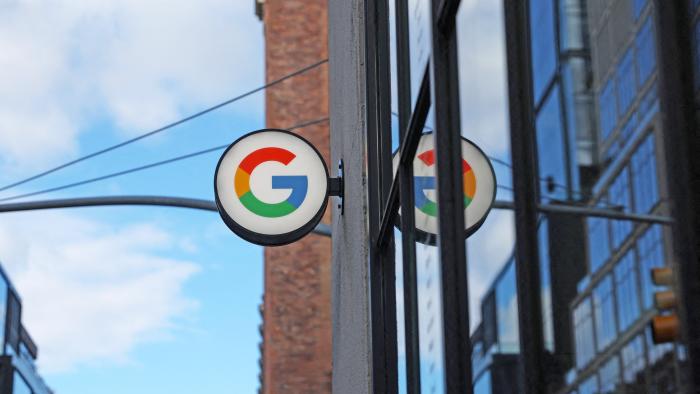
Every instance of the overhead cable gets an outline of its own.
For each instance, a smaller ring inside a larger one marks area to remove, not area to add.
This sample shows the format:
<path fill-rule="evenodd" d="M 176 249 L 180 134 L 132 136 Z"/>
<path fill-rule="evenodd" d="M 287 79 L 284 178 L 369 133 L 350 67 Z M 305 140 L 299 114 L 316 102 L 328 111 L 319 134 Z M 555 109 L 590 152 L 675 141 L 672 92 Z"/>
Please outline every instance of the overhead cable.
<path fill-rule="evenodd" d="M 128 169 L 96 177 L 59 186 L 13 196 L 0 199 L 0 202 L 4 202 L 63 190 L 96 182 L 129 174 L 164 165 L 199 156 L 216 151 L 224 149 L 231 144 L 225 144 L 210 148 L 152 163 Z M 329 121 L 327 116 L 322 118 L 305 122 L 290 127 L 289 130 L 293 130 Z"/>
<path fill-rule="evenodd" d="M 162 132 L 204 115 L 228 105 L 294 77 L 316 68 L 329 61 L 324 59 L 297 70 L 280 78 L 267 83 L 259 87 L 205 109 L 156 129 L 139 135 L 135 137 L 99 150 L 72 160 L 52 168 L 7 185 L 0 187 L 1 192 L 40 178 L 73 165 L 117 149 Z"/>

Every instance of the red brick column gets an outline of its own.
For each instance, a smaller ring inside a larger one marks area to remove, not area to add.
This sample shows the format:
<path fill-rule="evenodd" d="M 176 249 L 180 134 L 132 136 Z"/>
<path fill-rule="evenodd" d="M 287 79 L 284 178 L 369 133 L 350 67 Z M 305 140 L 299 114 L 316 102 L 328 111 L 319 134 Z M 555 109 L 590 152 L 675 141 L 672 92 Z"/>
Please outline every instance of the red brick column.
<path fill-rule="evenodd" d="M 316 235 L 309 235 L 296 243 L 286 246 L 265 248 L 265 271 L 263 377 L 263 393 L 325 393 L 331 391 L 331 330 L 330 279 L 331 246 L 329 238 Z M 327 57 L 327 0 L 266 0 L 263 9 L 266 45 L 266 79 L 271 81 Z M 328 116 L 328 81 L 327 64 L 316 69 L 286 81 L 266 91 L 266 125 L 272 128 L 287 128 L 293 125 Z M 328 162 L 329 156 L 329 133 L 328 122 L 295 130 L 317 147 Z M 329 224 L 329 211 L 323 220 Z M 331 165 L 331 174 L 335 173 L 335 166 Z"/>

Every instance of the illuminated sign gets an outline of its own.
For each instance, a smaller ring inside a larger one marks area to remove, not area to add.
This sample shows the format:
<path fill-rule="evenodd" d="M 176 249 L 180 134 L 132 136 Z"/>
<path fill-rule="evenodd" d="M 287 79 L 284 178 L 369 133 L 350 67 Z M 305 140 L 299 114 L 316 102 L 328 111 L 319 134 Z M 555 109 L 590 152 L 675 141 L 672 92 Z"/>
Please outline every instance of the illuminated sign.
<path fill-rule="evenodd" d="M 487 157 L 477 146 L 467 139 L 462 138 L 462 170 L 464 205 L 465 238 L 474 233 L 482 225 L 492 206 L 496 195 L 496 182 L 495 173 L 491 164 Z M 418 241 L 429 244 L 435 244 L 438 229 L 437 181 L 435 172 L 436 159 L 433 134 L 425 134 L 420 139 L 413 167 L 414 181 L 415 223 Z M 398 169 L 399 156 L 395 154 L 393 159 L 394 171 Z"/>
<path fill-rule="evenodd" d="M 229 146 L 220 159 L 216 169 L 214 184 L 217 207 L 226 225 L 235 233 L 245 240 L 262 245 L 282 245 L 296 241 L 312 230 L 321 219 L 326 207 L 329 190 L 329 180 L 325 163 L 319 152 L 303 138 L 285 130 L 265 129 L 245 135 Z"/>

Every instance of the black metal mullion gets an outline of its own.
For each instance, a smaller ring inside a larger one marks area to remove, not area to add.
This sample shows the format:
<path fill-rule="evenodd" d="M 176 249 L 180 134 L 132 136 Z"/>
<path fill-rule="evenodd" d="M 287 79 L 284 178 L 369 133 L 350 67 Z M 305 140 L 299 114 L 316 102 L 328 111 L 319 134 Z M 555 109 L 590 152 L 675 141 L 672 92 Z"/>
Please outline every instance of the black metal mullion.
<path fill-rule="evenodd" d="M 516 235 L 516 272 L 520 346 L 520 378 L 526 394 L 540 394 L 546 392 L 545 360 L 542 315 L 541 291 L 537 229 L 538 206 L 537 208 L 538 182 L 537 168 L 534 159 L 536 151 L 534 138 L 535 130 L 531 65 L 529 17 L 529 1 L 525 0 L 513 1 L 503 0 L 506 32 L 506 44 L 508 79 L 510 126 L 512 162 L 518 164 L 512 168 L 513 175 Z"/>
<path fill-rule="evenodd" d="M 441 0 L 432 0 L 432 86 L 435 115 L 435 142 L 437 162 L 438 221 L 439 225 L 438 245 L 441 270 L 444 343 L 445 390 L 449 393 L 472 393 L 472 376 L 468 297 L 468 283 L 465 242 L 464 238 L 465 220 L 463 214 L 454 214 L 464 212 L 463 184 L 461 168 L 462 155 L 461 148 L 458 66 L 457 57 L 457 41 L 454 28 L 456 12 L 459 1 Z"/>
<path fill-rule="evenodd" d="M 655 0 L 654 5 L 656 21 L 660 103 L 663 126 L 663 132 L 671 215 L 673 219 L 673 243 L 677 258 L 671 265 L 677 270 L 679 307 L 681 330 L 687 351 L 689 361 L 685 375 L 689 377 L 685 391 L 696 392 L 700 389 L 700 311 L 697 306 L 700 295 L 700 196 L 700 159 L 698 155 L 700 148 L 700 138 L 695 112 L 694 81 L 692 58 L 692 17 L 688 2 Z"/>
<path fill-rule="evenodd" d="M 377 239 L 383 215 L 383 207 L 387 201 L 393 174 L 391 160 L 391 99 L 389 45 L 389 20 L 387 2 L 380 0 L 368 0 L 365 4 L 366 32 L 367 100 L 368 160 L 370 235 L 371 240 Z M 380 246 L 373 241 L 370 245 L 370 279 L 372 334 L 372 371 L 373 393 L 394 393 L 398 391 L 396 319 L 395 268 L 393 241 Z M 394 234 L 389 234 L 389 241 Z"/>
<path fill-rule="evenodd" d="M 407 128 L 405 132 L 399 149 L 400 165 L 405 167 L 414 164 L 412 159 L 415 155 L 418 144 L 426 121 L 430 106 L 430 93 L 429 72 L 427 69 L 419 93 L 415 109 L 412 115 Z M 399 203 L 400 178 L 397 176 L 391 183 L 383 214 L 381 218 L 380 229 L 375 243 L 380 247 L 390 241 L 391 230 L 395 222 Z"/>
<path fill-rule="evenodd" d="M 420 379 L 420 348 L 416 257 L 414 191 L 413 160 L 399 164 L 398 174 L 400 189 L 400 202 L 402 214 L 401 222 L 403 271 L 404 323 L 406 364 L 406 386 L 408 394 L 419 394 L 421 390 Z M 396 24 L 396 48 L 398 111 L 400 144 L 403 148 L 405 141 L 413 137 L 416 147 L 419 138 L 415 137 L 419 132 L 408 130 L 412 119 L 411 96 L 411 83 L 409 27 L 408 14 L 408 0 L 395 0 Z M 424 77 L 423 84 L 429 84 L 429 79 Z M 402 154 L 408 155 L 409 151 Z"/>

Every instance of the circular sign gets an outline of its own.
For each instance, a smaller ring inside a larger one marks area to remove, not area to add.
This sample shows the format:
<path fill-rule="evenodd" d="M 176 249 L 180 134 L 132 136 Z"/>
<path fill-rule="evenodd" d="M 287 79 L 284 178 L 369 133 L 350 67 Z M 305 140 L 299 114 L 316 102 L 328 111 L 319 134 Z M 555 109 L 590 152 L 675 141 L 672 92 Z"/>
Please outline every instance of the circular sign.
<path fill-rule="evenodd" d="M 490 162 L 482 150 L 470 141 L 462 136 L 462 170 L 464 205 L 465 238 L 474 233 L 484 222 L 495 200 L 496 194 L 496 179 L 494 170 Z M 419 142 L 413 166 L 414 182 L 415 225 L 417 240 L 423 243 L 434 245 L 439 231 L 438 220 L 436 165 L 436 158 L 433 134 L 429 133 L 423 135 Z M 398 151 L 394 153 L 393 162 L 394 173 L 398 171 L 399 158 Z"/>
<path fill-rule="evenodd" d="M 219 212 L 227 226 L 243 239 L 261 245 L 283 245 L 296 241 L 314 229 L 323 216 L 328 198 L 328 173 L 324 160 L 314 146 L 301 137 L 288 131 L 275 129 L 263 129 L 244 135 L 228 147 L 221 157 L 216 168 L 214 183 L 216 204 Z"/>

